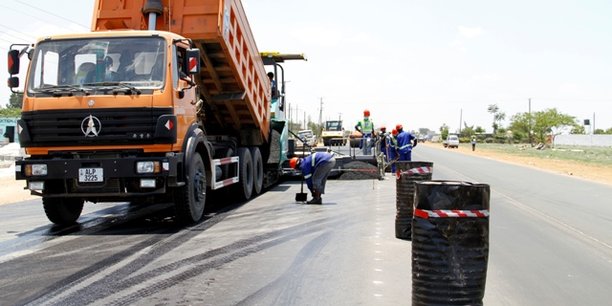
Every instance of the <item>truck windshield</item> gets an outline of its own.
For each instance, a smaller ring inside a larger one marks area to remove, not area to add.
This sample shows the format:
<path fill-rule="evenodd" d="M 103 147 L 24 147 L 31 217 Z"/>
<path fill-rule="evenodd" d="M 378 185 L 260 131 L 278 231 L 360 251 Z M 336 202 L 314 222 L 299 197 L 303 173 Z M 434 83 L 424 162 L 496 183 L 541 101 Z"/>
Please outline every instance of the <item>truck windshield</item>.
<path fill-rule="evenodd" d="M 326 124 L 326 130 L 331 131 L 341 131 L 342 129 L 342 122 L 340 121 L 327 121 Z"/>
<path fill-rule="evenodd" d="M 63 88 L 75 88 L 116 85 L 150 89 L 160 88 L 164 85 L 165 50 L 165 43 L 164 39 L 151 37 L 141 38 L 122 38 L 54 40 L 39 42 L 31 64 L 32 70 L 29 77 L 28 91 L 30 94 L 43 93 L 48 90 Z"/>

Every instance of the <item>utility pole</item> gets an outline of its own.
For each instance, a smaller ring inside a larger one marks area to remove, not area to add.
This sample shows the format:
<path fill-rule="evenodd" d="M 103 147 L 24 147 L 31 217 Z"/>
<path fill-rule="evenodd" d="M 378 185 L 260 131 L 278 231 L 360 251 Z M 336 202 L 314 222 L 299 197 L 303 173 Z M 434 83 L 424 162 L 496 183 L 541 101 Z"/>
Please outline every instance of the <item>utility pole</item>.
<path fill-rule="evenodd" d="M 531 98 L 529 98 L 528 109 L 528 118 L 529 132 L 528 130 L 529 138 L 529 142 L 532 147 L 533 147 L 532 136 L 532 127 L 531 110 Z"/>
<path fill-rule="evenodd" d="M 319 131 L 317 131 L 319 136 L 322 134 L 323 124 L 322 126 L 322 121 L 323 103 L 323 99 L 321 96 L 320 100 L 320 104 L 319 121 Z"/>
<path fill-rule="evenodd" d="M 458 134 L 461 134 L 462 118 L 462 107 L 460 110 L 460 118 L 459 127 Z"/>
<path fill-rule="evenodd" d="M 595 113 L 594 111 L 593 116 L 592 129 L 592 133 L 591 133 L 593 136 L 596 127 L 595 126 Z"/>

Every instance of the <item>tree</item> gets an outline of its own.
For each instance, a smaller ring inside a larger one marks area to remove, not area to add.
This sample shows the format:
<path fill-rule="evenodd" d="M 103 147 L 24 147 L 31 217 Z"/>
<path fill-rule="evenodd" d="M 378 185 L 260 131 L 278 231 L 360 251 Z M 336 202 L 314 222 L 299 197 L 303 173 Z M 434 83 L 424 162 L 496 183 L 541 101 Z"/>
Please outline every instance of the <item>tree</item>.
<path fill-rule="evenodd" d="M 432 132 L 427 128 L 419 128 L 418 130 L 419 135 L 428 135 Z"/>
<path fill-rule="evenodd" d="M 464 122 L 464 128 L 461 130 L 460 137 L 470 138 L 471 136 L 475 135 L 475 130 L 473 124 L 472 126 L 468 126 L 466 122 Z"/>
<path fill-rule="evenodd" d="M 542 111 L 536 112 L 532 114 L 532 129 L 537 141 L 543 143 L 547 143 L 547 136 L 552 136 L 553 138 L 569 128 L 573 128 L 577 125 L 575 117 L 564 114 L 558 112 L 556 108 L 553 108 Z M 513 116 L 511 120 L 510 129 L 513 133 L 515 135 L 519 134 L 522 140 L 529 136 L 529 113 L 518 113 Z"/>
<path fill-rule="evenodd" d="M 497 131 L 499 127 L 499 125 L 505 118 L 505 113 L 501 112 L 500 113 L 499 107 L 495 104 L 490 104 L 487 109 L 489 113 L 493 114 L 493 125 L 492 123 L 493 130 L 493 134 L 497 134 Z"/>
<path fill-rule="evenodd" d="M 484 134 L 486 132 L 485 129 L 479 126 L 477 126 L 474 130 L 475 133 L 480 134 Z"/>
<path fill-rule="evenodd" d="M 526 141 L 529 139 L 530 127 L 530 113 L 518 113 L 513 115 L 510 122 L 509 129 L 512 131 L 514 139 L 518 141 Z"/>
<path fill-rule="evenodd" d="M 3 108 L 5 109 L 0 109 L 0 118 L 19 118 L 21 115 L 21 109 L 15 108 Z M 1 137 L 1 133 L 0 135 Z"/>
<path fill-rule="evenodd" d="M 440 128 L 441 137 L 442 139 L 446 139 L 449 133 L 449 127 L 444 123 Z"/>
<path fill-rule="evenodd" d="M 23 98 L 23 93 L 12 93 L 9 100 L 8 107 L 9 108 L 16 108 L 20 109 L 22 108 Z"/>
<path fill-rule="evenodd" d="M 576 123 L 572 128 L 570 132 L 570 134 L 586 134 L 586 131 L 584 126 Z"/>

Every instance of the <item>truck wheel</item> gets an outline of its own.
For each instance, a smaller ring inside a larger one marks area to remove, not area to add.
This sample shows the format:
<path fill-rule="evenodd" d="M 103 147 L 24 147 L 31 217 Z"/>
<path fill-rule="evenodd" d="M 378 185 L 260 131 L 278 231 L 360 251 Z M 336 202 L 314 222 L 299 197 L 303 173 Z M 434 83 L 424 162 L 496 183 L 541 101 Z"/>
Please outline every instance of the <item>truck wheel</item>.
<path fill-rule="evenodd" d="M 47 217 L 52 223 L 60 225 L 67 225 L 74 224 L 81 215 L 84 203 L 83 199 L 71 198 L 49 198 L 43 197 L 42 201 L 45 213 Z"/>
<path fill-rule="evenodd" d="M 176 217 L 179 223 L 185 224 L 189 224 L 197 222 L 202 218 L 205 206 L 206 196 L 206 176 L 204 164 L 201 157 L 198 153 L 194 153 L 188 166 L 185 181 L 186 181 L 186 185 L 177 189 L 175 200 Z"/>
<path fill-rule="evenodd" d="M 256 195 L 261 193 L 263 186 L 263 175 L 264 177 L 263 168 L 263 161 L 261 153 L 258 147 L 253 147 L 249 149 L 252 156 L 253 164 L 253 191 Z"/>
<path fill-rule="evenodd" d="M 253 161 L 249 149 L 244 147 L 238 148 L 239 164 L 239 183 L 234 184 L 235 194 L 237 194 L 239 200 L 246 200 L 250 199 L 252 194 L 253 188 Z"/>

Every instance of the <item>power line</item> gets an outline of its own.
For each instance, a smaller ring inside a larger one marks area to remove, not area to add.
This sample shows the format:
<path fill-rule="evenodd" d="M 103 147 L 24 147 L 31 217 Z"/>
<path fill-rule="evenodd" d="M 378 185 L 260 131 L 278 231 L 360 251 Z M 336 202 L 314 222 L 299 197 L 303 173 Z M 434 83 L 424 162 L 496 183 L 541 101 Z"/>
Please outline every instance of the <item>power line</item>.
<path fill-rule="evenodd" d="M 26 12 L 19 10 L 16 9 L 12 7 L 7 6 L 0 4 L 0 7 L 16 12 L 39 20 L 42 18 L 40 16 L 36 16 Z M 50 23 L 54 23 L 53 21 L 45 20 L 43 20 Z M 69 29 L 65 27 L 64 27 L 62 28 Z M 71 21 L 69 21 L 72 23 L 75 23 Z M 80 26 L 82 26 L 81 24 Z"/>
<path fill-rule="evenodd" d="M 10 41 L 0 37 L 0 40 L 4 41 L 11 44 L 15 43 L 11 41 Z"/>
<path fill-rule="evenodd" d="M 0 24 L 0 27 L 7 29 L 11 31 L 22 35 L 27 36 L 33 39 L 35 39 L 35 37 L 34 37 L 29 34 L 24 33 L 7 26 Z M 23 37 L 18 38 L 21 39 L 23 39 Z"/>
<path fill-rule="evenodd" d="M 0 33 L 4 34 L 20 41 L 24 40 L 23 39 L 22 37 L 18 37 L 9 33 L 4 31 L 0 31 Z"/>
<path fill-rule="evenodd" d="M 69 22 L 80 26 L 86 28 L 84 29 L 89 29 L 89 27 L 85 25 L 81 24 L 69 19 L 59 15 L 53 13 L 35 6 L 24 2 L 21 0 L 13 0 L 23 5 L 25 5 L 32 8 L 47 14 L 51 15 Z"/>

